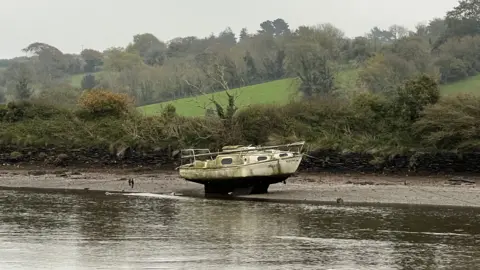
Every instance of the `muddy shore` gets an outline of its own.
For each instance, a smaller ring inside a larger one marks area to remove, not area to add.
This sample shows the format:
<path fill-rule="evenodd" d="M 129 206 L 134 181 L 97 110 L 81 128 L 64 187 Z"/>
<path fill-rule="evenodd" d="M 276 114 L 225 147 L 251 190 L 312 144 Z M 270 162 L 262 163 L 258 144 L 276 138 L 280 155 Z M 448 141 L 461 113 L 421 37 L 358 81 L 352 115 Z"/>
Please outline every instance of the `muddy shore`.
<path fill-rule="evenodd" d="M 430 205 L 480 207 L 480 190 L 477 186 L 480 176 L 461 177 L 435 176 L 428 177 L 416 176 L 398 176 L 337 174 L 327 173 L 301 173 L 296 176 L 289 178 L 286 184 L 279 184 L 271 185 L 268 194 L 241 196 L 237 199 L 247 199 L 286 202 L 320 203 L 331 204 L 383 204 Z M 17 189 L 90 192 L 98 191 L 107 192 L 142 192 L 166 194 L 173 193 L 200 197 L 204 196 L 202 185 L 188 182 L 178 177 L 175 171 L 162 171 L 136 172 L 125 170 L 112 170 L 108 171 L 94 170 L 46 170 L 4 169 L 0 172 L 0 189 Z M 134 179 L 134 188 L 130 187 L 128 183 L 129 178 Z"/>

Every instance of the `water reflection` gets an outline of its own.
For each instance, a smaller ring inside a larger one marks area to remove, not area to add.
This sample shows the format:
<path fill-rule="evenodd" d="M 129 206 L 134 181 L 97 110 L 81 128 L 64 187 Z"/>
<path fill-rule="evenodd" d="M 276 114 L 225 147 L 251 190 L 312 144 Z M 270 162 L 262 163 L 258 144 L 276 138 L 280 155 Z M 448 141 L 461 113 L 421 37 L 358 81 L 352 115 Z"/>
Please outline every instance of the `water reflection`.
<path fill-rule="evenodd" d="M 163 268 L 172 269 L 400 269 L 472 269 L 480 262 L 480 247 L 478 243 L 480 230 L 478 226 L 480 210 L 470 209 L 402 207 L 392 208 L 318 206 L 194 199 L 184 200 L 122 196 L 48 194 L 22 192 L 0 191 L 0 242 L 0 264 L 3 269 L 63 269 L 67 268 L 86 269 L 96 268 L 111 269 Z"/>

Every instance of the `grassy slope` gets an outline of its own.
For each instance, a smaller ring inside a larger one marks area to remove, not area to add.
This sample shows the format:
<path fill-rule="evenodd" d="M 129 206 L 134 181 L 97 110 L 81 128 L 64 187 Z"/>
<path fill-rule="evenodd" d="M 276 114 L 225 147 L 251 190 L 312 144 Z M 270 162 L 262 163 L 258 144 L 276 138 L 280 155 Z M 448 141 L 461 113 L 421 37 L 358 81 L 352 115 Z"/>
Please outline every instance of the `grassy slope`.
<path fill-rule="evenodd" d="M 86 74 L 78 74 L 71 76 L 71 82 L 70 84 L 75 87 L 81 87 L 81 82 L 82 80 L 85 75 Z"/>
<path fill-rule="evenodd" d="M 441 88 L 442 93 L 446 95 L 453 95 L 461 93 L 469 93 L 473 94 L 478 95 L 480 94 L 480 75 L 476 75 L 467 79 L 450 84 L 446 85 L 442 85 Z"/>
<path fill-rule="evenodd" d="M 87 73 L 81 73 L 83 74 L 78 74 L 71 76 L 70 86 L 71 84 L 74 87 L 81 87 L 81 82 L 83 78 Z M 102 71 L 100 71 L 92 73 L 93 75 L 97 76 L 101 75 Z"/>
<path fill-rule="evenodd" d="M 293 98 L 297 96 L 298 81 L 291 79 L 283 79 L 279 80 L 245 87 L 231 90 L 237 97 L 236 104 L 239 107 L 244 107 L 253 104 L 284 104 Z M 205 108 L 215 108 L 210 100 L 212 96 L 221 104 L 227 104 L 227 96 L 224 91 L 211 94 L 198 96 L 194 97 L 184 98 L 172 101 L 148 105 L 139 108 L 147 115 L 151 115 L 159 112 L 166 104 L 170 103 L 176 107 L 178 114 L 186 116 L 201 116 L 205 114 Z M 357 74 L 356 70 L 346 70 L 339 73 L 337 80 L 337 85 L 343 89 L 350 89 L 356 85 Z"/>
<path fill-rule="evenodd" d="M 236 104 L 239 108 L 251 104 L 261 104 L 284 103 L 288 101 L 292 96 L 296 94 L 296 88 L 295 81 L 291 79 L 284 79 L 271 82 L 234 89 L 228 92 L 236 96 Z M 143 112 L 148 115 L 154 114 L 162 110 L 163 106 L 169 103 L 173 104 L 179 114 L 187 116 L 200 116 L 205 114 L 205 108 L 214 108 L 213 104 L 210 100 L 212 97 L 221 104 L 227 104 L 227 96 L 224 91 L 216 93 L 187 98 L 139 107 Z"/>
<path fill-rule="evenodd" d="M 284 104 L 296 96 L 297 82 L 292 79 L 285 79 L 231 90 L 237 97 L 237 106 L 242 107 L 252 104 Z M 227 95 L 223 92 L 217 92 L 217 93 L 181 99 L 144 106 L 139 108 L 143 112 L 148 115 L 157 114 L 166 104 L 170 103 L 175 106 L 179 114 L 187 116 L 200 116 L 205 114 L 205 108 L 215 108 L 209 99 L 213 97 L 222 104 L 226 104 L 227 100 Z M 441 86 L 442 93 L 446 95 L 456 94 L 466 92 L 480 94 L 480 74 L 462 81 L 446 85 Z M 345 70 L 340 72 L 337 78 L 337 84 L 343 89 L 354 89 L 357 76 L 356 70 Z M 82 78 L 86 74 L 78 74 L 71 77 L 71 85 L 80 87 Z"/>

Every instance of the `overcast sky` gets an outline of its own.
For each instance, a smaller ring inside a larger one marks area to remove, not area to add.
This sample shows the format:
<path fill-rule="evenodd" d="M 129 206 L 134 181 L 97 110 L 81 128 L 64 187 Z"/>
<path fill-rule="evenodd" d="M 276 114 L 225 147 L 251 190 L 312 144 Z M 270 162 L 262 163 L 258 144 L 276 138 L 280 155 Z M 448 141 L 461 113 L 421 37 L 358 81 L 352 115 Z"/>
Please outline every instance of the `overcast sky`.
<path fill-rule="evenodd" d="M 33 42 L 42 42 L 50 44 L 67 53 L 79 53 L 83 47 L 101 50 L 113 46 L 126 46 L 135 34 L 148 32 L 165 41 L 175 37 L 191 35 L 205 37 L 212 32 L 216 34 L 228 26 L 237 34 L 243 26 L 253 32 L 257 30 L 261 22 L 270 19 L 282 18 L 293 28 L 303 25 L 311 25 L 330 22 L 340 28 L 349 36 L 362 35 L 374 26 L 385 28 L 392 24 L 399 24 L 412 28 L 419 22 L 426 22 L 435 17 L 443 17 L 447 11 L 457 4 L 458 0 L 287 0 L 276 1 L 268 0 L 243 0 L 239 1 L 217 0 L 136 0 L 132 1 L 124 0 L 1 0 L 0 7 L 0 58 L 9 58 L 22 55 L 21 49 Z"/>

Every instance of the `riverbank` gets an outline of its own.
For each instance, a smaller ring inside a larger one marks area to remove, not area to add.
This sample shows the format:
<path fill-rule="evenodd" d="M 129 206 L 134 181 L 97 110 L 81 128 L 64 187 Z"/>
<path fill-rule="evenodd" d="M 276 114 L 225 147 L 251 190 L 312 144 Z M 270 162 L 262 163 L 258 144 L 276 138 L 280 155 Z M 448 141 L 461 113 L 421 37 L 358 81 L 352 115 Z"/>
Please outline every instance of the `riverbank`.
<path fill-rule="evenodd" d="M 270 201 L 338 204 L 400 204 L 457 206 L 480 207 L 480 190 L 476 187 L 480 179 L 479 175 L 466 178 L 459 177 L 437 176 L 424 177 L 418 176 L 391 176 L 359 174 L 301 173 L 296 176 L 289 178 L 286 184 L 271 185 L 268 194 L 241 196 L 237 198 L 241 199 L 264 200 Z M 176 171 L 163 171 L 137 172 L 125 170 L 111 170 L 107 172 L 99 170 L 37 170 L 12 169 L 8 170 L 0 170 L 0 189 L 30 189 L 87 192 L 142 192 L 168 194 L 174 193 L 188 196 L 203 197 L 203 186 L 185 181 L 177 176 Z M 135 179 L 133 188 L 128 184 L 128 179 Z"/>

